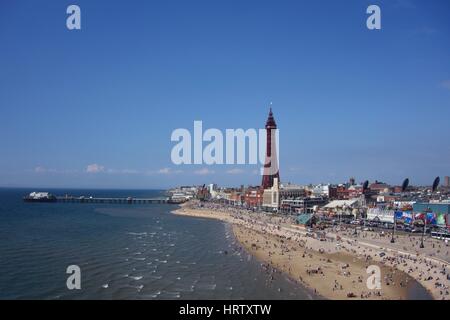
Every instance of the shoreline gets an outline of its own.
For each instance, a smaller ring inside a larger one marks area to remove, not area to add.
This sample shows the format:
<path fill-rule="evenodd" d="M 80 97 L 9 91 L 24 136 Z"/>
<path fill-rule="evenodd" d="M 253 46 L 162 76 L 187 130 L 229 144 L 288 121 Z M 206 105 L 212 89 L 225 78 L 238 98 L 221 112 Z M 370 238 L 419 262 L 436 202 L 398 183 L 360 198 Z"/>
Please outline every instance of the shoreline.
<path fill-rule="evenodd" d="M 212 219 L 218 221 L 223 222 L 227 230 L 231 231 L 231 235 L 235 244 L 235 245 L 239 246 L 239 249 L 246 254 L 252 256 L 258 263 L 265 272 L 269 274 L 277 274 L 278 276 L 282 275 L 288 278 L 288 279 L 296 284 L 301 286 L 308 298 L 307 300 L 326 300 L 326 298 L 320 295 L 316 292 L 314 292 L 314 288 L 308 287 L 306 284 L 302 283 L 284 271 L 279 269 L 255 255 L 256 254 L 249 249 L 252 249 L 243 245 L 241 241 L 238 237 L 236 233 L 236 225 L 216 219 Z M 199 218 L 198 216 L 194 218 Z"/>
<path fill-rule="evenodd" d="M 176 215 L 219 220 L 230 224 L 236 239 L 248 252 L 262 262 L 284 273 L 319 297 L 335 300 L 350 299 L 388 300 L 408 299 L 408 287 L 412 284 L 421 286 L 434 299 L 442 299 L 439 290 L 430 285 L 429 281 L 420 281 L 415 274 L 411 274 L 394 263 L 386 263 L 385 259 L 377 255 L 384 250 L 375 246 L 361 244 L 357 247 L 364 250 L 356 250 L 347 244 L 347 239 L 339 242 L 331 240 L 323 242 L 304 235 L 305 231 L 299 227 L 293 225 L 289 228 L 276 226 L 269 223 L 264 223 L 218 210 L 199 208 L 192 208 L 190 203 L 185 203 L 171 213 Z M 382 285 L 381 290 L 368 290 L 366 284 L 367 275 L 366 268 L 371 264 L 380 267 Z M 385 253 L 387 258 L 394 253 Z M 424 260 L 427 265 L 427 259 Z"/>

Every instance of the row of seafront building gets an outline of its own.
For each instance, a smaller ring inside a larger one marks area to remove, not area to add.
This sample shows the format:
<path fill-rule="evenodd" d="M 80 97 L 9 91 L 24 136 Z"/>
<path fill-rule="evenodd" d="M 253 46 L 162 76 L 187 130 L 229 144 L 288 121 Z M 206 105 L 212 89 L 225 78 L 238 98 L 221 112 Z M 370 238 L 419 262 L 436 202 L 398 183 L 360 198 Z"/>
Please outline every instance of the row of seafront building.
<path fill-rule="evenodd" d="M 295 215 L 302 214 L 312 214 L 330 217 L 337 216 L 347 216 L 356 219 L 363 218 L 393 224 L 396 217 L 400 221 L 409 222 L 423 219 L 423 215 L 427 216 L 429 224 L 445 228 L 450 228 L 450 186 L 445 185 L 440 187 L 433 195 L 430 187 L 410 187 L 402 193 L 400 186 L 392 186 L 378 181 L 368 184 L 366 188 L 362 184 L 358 184 L 352 179 L 345 183 L 335 185 L 331 184 L 323 184 L 302 186 L 288 183 L 281 185 L 275 177 L 273 186 L 267 189 L 263 189 L 259 186 L 252 186 L 233 188 L 224 188 L 214 184 L 192 187 L 181 187 L 171 190 L 172 197 L 188 200 L 194 198 L 207 201 L 218 201 L 232 205 L 250 208 L 261 211 Z"/>

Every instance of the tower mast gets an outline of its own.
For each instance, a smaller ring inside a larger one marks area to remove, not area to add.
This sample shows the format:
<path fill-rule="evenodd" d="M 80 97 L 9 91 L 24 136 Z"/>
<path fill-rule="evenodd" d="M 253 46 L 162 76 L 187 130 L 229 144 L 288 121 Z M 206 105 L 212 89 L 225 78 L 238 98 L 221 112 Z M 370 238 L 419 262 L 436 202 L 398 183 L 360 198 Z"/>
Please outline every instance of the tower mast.
<path fill-rule="evenodd" d="M 266 133 L 266 149 L 264 169 L 263 174 L 261 187 L 264 189 L 268 189 L 272 187 L 274 183 L 274 178 L 278 178 L 278 181 L 280 181 L 279 176 L 278 162 L 278 158 L 276 144 L 275 134 L 277 127 L 273 114 L 271 105 L 270 103 L 270 108 L 268 118 L 265 125 Z"/>

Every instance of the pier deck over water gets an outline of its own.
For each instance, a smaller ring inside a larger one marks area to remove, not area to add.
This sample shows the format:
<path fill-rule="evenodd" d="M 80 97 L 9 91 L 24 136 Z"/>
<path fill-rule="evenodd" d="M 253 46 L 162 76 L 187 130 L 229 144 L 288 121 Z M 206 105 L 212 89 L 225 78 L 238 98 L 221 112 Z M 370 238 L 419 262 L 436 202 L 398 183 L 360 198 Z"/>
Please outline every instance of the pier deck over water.
<path fill-rule="evenodd" d="M 57 202 L 74 203 L 98 203 L 121 204 L 166 204 L 175 203 L 169 197 L 155 198 L 134 198 L 130 197 L 126 198 L 92 197 L 83 197 L 63 196 L 59 196 L 55 198 Z"/>

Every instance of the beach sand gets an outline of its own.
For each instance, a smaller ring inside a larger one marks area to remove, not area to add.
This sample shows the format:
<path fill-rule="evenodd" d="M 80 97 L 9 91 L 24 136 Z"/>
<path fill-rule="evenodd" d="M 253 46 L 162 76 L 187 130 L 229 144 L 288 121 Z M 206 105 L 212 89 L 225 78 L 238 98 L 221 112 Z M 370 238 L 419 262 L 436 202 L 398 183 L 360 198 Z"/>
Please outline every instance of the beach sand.
<path fill-rule="evenodd" d="M 342 252 L 336 253 L 322 253 L 311 248 L 307 249 L 305 243 L 294 241 L 267 233 L 258 232 L 234 223 L 233 230 L 237 239 L 249 252 L 262 261 L 269 263 L 272 267 L 282 271 L 312 290 L 317 294 L 328 299 L 349 299 L 348 294 L 354 293 L 353 299 L 406 299 L 407 295 L 406 283 L 414 280 L 405 273 L 371 262 L 366 262 L 350 254 Z M 382 290 L 368 290 L 366 283 L 367 275 L 366 270 L 368 265 L 379 265 L 381 273 Z"/>
<path fill-rule="evenodd" d="M 382 261 L 380 256 L 377 262 L 375 249 L 371 248 L 371 255 L 360 252 L 344 242 L 340 243 L 331 240 L 322 242 L 297 231 L 295 227 L 288 229 L 251 219 L 216 210 L 194 208 L 187 204 L 174 211 L 175 214 L 203 218 L 217 219 L 231 224 L 236 238 L 247 251 L 269 266 L 283 272 L 310 289 L 318 295 L 328 299 L 369 299 L 373 300 L 390 299 L 407 299 L 407 284 L 415 280 L 408 274 Z M 368 290 L 366 282 L 369 276 L 366 271 L 369 265 L 375 265 L 379 267 L 381 272 L 381 290 Z M 428 286 L 429 291 L 433 293 Z"/>

